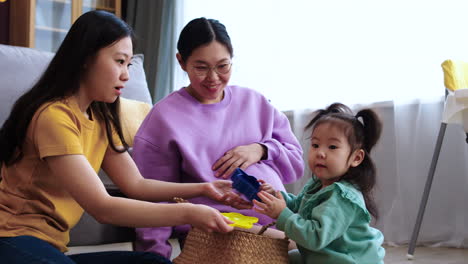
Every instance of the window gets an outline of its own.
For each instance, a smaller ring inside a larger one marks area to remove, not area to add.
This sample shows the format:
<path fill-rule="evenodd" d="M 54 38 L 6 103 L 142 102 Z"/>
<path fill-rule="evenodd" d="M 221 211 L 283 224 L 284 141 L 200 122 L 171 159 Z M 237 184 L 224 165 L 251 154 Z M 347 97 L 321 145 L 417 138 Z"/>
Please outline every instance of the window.
<path fill-rule="evenodd" d="M 465 12 L 468 2 L 461 0 L 411 0 L 378 1 L 374 0 L 330 0 L 326 1 L 306 0 L 238 0 L 234 1 L 198 0 L 183 2 L 184 15 L 182 24 L 201 16 L 217 19 L 226 26 L 234 47 L 233 74 L 230 83 L 250 87 L 263 93 L 280 110 L 322 107 L 336 101 L 350 104 L 367 103 L 392 100 L 437 99 L 444 95 L 443 76 L 440 65 L 444 59 L 468 59 L 468 25 Z"/>

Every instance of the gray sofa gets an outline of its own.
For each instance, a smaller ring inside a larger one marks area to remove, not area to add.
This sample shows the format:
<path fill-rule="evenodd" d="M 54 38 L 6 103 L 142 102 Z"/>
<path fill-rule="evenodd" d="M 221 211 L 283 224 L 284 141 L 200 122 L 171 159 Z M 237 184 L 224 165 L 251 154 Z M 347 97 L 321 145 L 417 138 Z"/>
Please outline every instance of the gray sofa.
<path fill-rule="evenodd" d="M 13 104 L 19 96 L 32 86 L 32 85 L 40 76 L 45 69 L 53 54 L 48 52 L 39 51 L 34 49 L 4 45 L 0 45 L 0 124 L 3 124 L 8 115 Z M 101 224 L 85 213 L 81 220 L 71 231 L 70 252 L 68 253 L 77 253 L 90 251 L 111 250 L 133 250 L 132 242 L 134 241 L 134 230 L 131 228 L 127 228 Z M 152 104 L 150 94 L 148 90 L 145 74 L 143 68 L 143 55 L 139 54 L 134 56 L 133 64 L 130 68 L 130 79 L 123 90 L 122 97 Z M 100 176 L 108 191 L 112 195 L 121 195 L 116 187 L 103 172 L 99 172 Z"/>

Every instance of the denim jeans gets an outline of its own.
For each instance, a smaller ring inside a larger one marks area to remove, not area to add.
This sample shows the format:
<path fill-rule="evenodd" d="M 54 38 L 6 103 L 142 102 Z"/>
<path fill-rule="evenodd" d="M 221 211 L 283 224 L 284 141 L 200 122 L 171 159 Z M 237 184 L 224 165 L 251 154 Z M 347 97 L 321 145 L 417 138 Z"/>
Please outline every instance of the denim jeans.
<path fill-rule="evenodd" d="M 78 254 L 67 256 L 52 245 L 42 240 L 32 236 L 20 236 L 16 237 L 0 237 L 0 259 L 2 263 L 15 264 L 91 264 L 159 264 L 169 264 L 173 262 L 161 256 L 147 252 L 125 251 L 114 251 Z"/>

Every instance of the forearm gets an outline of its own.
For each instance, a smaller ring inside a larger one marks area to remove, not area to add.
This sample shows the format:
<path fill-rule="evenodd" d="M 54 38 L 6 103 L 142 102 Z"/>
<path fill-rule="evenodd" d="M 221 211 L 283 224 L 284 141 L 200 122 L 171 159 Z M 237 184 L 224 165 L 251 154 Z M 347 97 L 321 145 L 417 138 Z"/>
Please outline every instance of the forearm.
<path fill-rule="evenodd" d="M 188 198 L 203 195 L 207 189 L 206 183 L 179 183 L 171 182 L 171 178 L 165 181 L 142 177 L 138 168 L 129 155 L 116 153 L 109 151 L 103 164 L 104 169 L 114 182 L 126 196 L 134 199 L 157 202 L 170 200 L 175 197 Z M 168 172 L 163 170 L 160 174 L 162 178 L 167 178 Z M 150 171 L 155 171 L 157 168 L 151 168 Z M 152 163 L 150 160 L 148 163 Z"/>
<path fill-rule="evenodd" d="M 280 230 L 284 231 L 287 236 L 298 244 L 310 250 L 319 250 L 326 245 L 321 237 L 323 234 L 320 224 L 313 220 L 307 220 L 303 218 L 298 214 L 293 213 L 289 208 L 285 208 L 281 213 L 277 220 L 276 227 Z"/>
<path fill-rule="evenodd" d="M 136 182 L 134 186 L 129 193 L 126 193 L 129 197 L 140 200 L 151 201 L 155 202 L 166 201 L 171 201 L 174 197 L 178 197 L 186 199 L 203 195 L 205 189 L 206 183 L 177 183 L 161 181 L 150 179 L 146 179 L 142 178 Z"/>
<path fill-rule="evenodd" d="M 132 227 L 149 227 L 172 226 L 188 224 L 189 215 L 193 210 L 194 205 L 186 203 L 187 204 L 160 204 L 124 198 L 108 196 L 107 198 L 100 201 L 98 206 L 96 206 L 94 212 L 88 212 L 101 223 Z"/>
<path fill-rule="evenodd" d="M 81 207 L 100 222 L 123 226 L 140 227 L 172 226 L 186 224 L 198 214 L 194 212 L 198 205 L 188 204 L 161 204 L 110 196 L 106 191 L 100 179 L 83 155 L 64 155 L 60 156 L 47 157 L 47 162 L 57 180 Z M 144 185 L 143 178 L 139 176 L 138 171 L 127 154 L 108 155 L 107 166 L 113 173 L 120 186 L 124 186 L 124 194 L 137 193 L 137 188 L 143 188 L 145 194 L 154 193 L 156 197 L 161 196 L 169 196 L 176 193 L 186 196 L 195 195 L 203 189 L 200 187 L 196 187 L 192 184 L 182 185 L 178 188 L 174 188 L 175 184 L 153 181 L 153 187 Z"/>

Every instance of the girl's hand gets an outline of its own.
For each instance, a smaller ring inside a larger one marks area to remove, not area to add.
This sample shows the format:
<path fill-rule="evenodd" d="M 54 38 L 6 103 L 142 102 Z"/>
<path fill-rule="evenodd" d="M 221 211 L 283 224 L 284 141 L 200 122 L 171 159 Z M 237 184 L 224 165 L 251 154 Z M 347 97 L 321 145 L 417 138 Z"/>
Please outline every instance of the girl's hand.
<path fill-rule="evenodd" d="M 234 171 L 237 168 L 245 169 L 254 163 L 259 162 L 264 155 L 267 148 L 258 143 L 254 143 L 249 145 L 238 146 L 228 151 L 219 159 L 215 162 L 212 168 L 216 172 L 215 175 L 217 177 L 221 177 L 225 179 L 229 177 Z"/>
<path fill-rule="evenodd" d="M 273 186 L 265 182 L 264 180 L 260 179 L 257 181 L 261 184 L 260 187 L 260 191 L 264 191 L 272 195 L 275 195 L 276 193 L 275 188 L 274 190 Z"/>
<path fill-rule="evenodd" d="M 238 209 L 249 209 L 253 207 L 252 202 L 244 200 L 241 196 L 232 189 L 232 182 L 225 180 L 218 180 L 211 182 L 204 185 L 205 187 L 203 193 L 203 195 L 227 205 L 231 206 Z"/>
<path fill-rule="evenodd" d="M 258 193 L 259 198 L 264 202 L 260 202 L 256 200 L 253 200 L 253 202 L 256 206 L 254 209 L 256 212 L 264 214 L 274 219 L 277 219 L 281 213 L 286 207 L 286 203 L 280 191 L 276 191 L 276 197 L 264 191 L 262 191 Z"/>
<path fill-rule="evenodd" d="M 222 215 L 219 211 L 211 207 L 204 205 L 199 204 L 195 204 L 191 207 L 190 218 L 190 224 L 195 228 L 201 229 L 202 231 L 209 232 L 219 232 L 224 233 L 231 232 L 234 228 L 228 225 L 234 223 Z"/>

